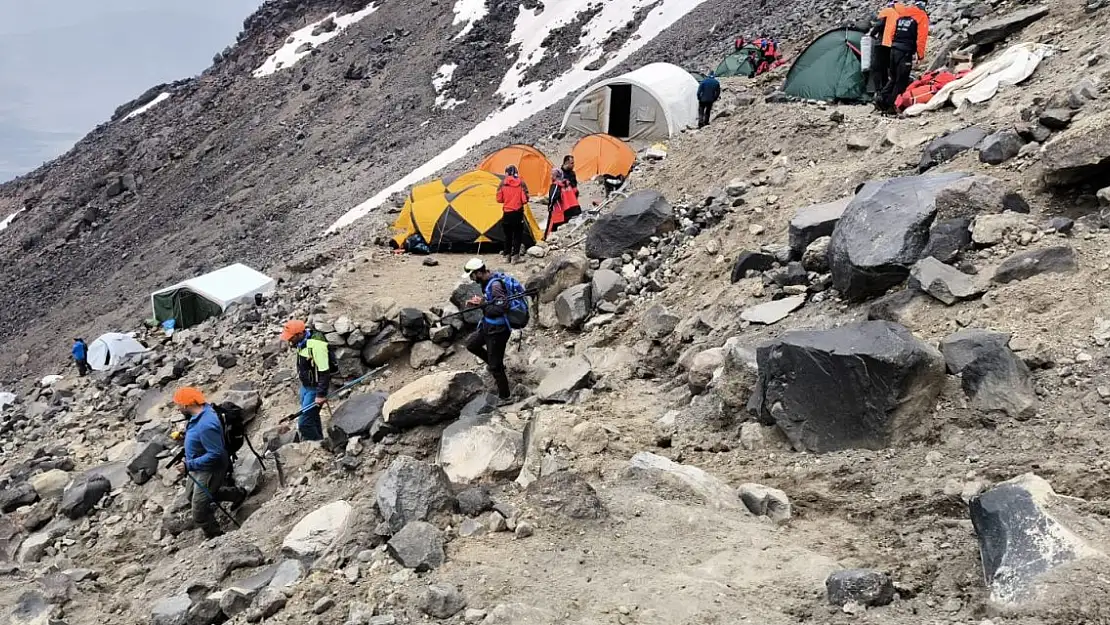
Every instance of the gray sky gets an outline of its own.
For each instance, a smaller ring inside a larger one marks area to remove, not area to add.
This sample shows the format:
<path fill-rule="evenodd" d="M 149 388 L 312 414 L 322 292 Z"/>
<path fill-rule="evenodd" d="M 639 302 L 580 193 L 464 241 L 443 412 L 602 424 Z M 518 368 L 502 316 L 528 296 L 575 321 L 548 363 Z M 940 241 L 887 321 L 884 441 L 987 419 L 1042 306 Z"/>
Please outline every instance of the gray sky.
<path fill-rule="evenodd" d="M 25 172 L 62 153 L 97 124 L 107 120 L 117 106 L 136 97 L 155 84 L 196 75 L 210 65 L 213 56 L 235 40 L 244 19 L 262 4 L 262 0 L 0 0 L 0 183 Z"/>

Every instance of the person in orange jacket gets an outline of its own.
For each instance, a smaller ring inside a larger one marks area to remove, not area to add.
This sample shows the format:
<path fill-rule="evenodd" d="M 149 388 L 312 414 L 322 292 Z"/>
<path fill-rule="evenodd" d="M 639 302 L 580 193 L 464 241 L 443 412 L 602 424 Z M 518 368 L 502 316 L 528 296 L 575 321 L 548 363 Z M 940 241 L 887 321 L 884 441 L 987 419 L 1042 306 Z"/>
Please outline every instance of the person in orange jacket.
<path fill-rule="evenodd" d="M 521 179 L 517 167 L 511 165 L 506 168 L 506 176 L 498 188 L 496 198 L 503 208 L 502 227 L 505 237 L 505 247 L 503 254 L 510 263 L 516 263 L 520 258 L 524 235 L 524 206 L 528 203 L 529 193 L 527 186 Z"/>
<path fill-rule="evenodd" d="M 915 59 L 923 61 L 926 50 L 929 27 L 929 19 L 923 8 L 925 0 L 918 0 L 917 5 L 896 5 L 895 10 L 898 17 L 894 24 L 894 30 L 891 42 L 891 52 L 889 81 L 882 93 L 880 105 L 885 110 L 892 111 L 897 97 L 903 93 L 912 81 L 912 70 Z"/>

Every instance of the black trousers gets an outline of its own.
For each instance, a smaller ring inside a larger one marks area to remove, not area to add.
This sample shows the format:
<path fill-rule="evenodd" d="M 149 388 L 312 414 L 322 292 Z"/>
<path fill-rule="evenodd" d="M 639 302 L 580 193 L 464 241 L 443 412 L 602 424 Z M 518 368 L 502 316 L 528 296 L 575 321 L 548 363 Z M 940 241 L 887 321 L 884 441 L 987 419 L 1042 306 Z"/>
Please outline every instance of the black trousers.
<path fill-rule="evenodd" d="M 502 226 L 505 236 L 505 247 L 504 254 L 511 257 L 520 255 L 522 246 L 524 245 L 524 215 L 523 210 L 503 212 Z"/>
<path fill-rule="evenodd" d="M 884 89 L 880 104 L 883 109 L 890 110 L 894 108 L 896 98 L 904 92 L 912 81 L 912 72 L 914 56 L 914 52 L 902 50 L 898 48 L 891 48 L 889 75 L 888 82 Z"/>
<path fill-rule="evenodd" d="M 876 45 L 872 57 L 872 64 L 870 73 L 876 101 L 881 101 L 882 94 L 889 81 L 889 71 L 891 56 L 891 48 L 887 46 Z"/>
<path fill-rule="evenodd" d="M 76 359 L 76 364 L 80 377 L 86 376 L 90 368 L 86 359 Z"/>
<path fill-rule="evenodd" d="M 504 363 L 505 354 L 511 332 L 507 327 L 500 331 L 487 332 L 483 325 L 468 338 L 466 345 L 468 350 L 486 363 L 488 369 L 495 381 L 499 398 L 508 399 L 511 393 Z"/>
<path fill-rule="evenodd" d="M 706 126 L 710 123 L 711 112 L 714 104 L 714 102 L 699 102 L 699 128 Z"/>

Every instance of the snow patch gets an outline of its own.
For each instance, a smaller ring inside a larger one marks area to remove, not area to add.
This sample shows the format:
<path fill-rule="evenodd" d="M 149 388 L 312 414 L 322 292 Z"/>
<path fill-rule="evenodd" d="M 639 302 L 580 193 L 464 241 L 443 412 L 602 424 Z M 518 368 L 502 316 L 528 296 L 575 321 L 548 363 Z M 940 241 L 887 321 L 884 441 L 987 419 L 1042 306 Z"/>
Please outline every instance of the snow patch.
<path fill-rule="evenodd" d="M 665 30 L 707 0 L 610 0 L 598 11 L 595 0 L 562 0 L 548 3 L 544 15 L 522 9 L 514 30 L 514 38 L 532 41 L 527 52 L 522 46 L 517 62 L 504 78 L 502 85 L 515 84 L 518 88 L 509 90 L 514 98 L 511 103 L 492 113 L 452 146 L 369 199 L 348 211 L 331 225 L 327 232 L 333 233 L 365 216 L 388 200 L 390 196 L 433 176 L 456 161 L 465 157 L 471 149 L 489 139 L 509 130 L 601 77 L 646 45 Z M 520 87 L 525 70 L 543 58 L 534 56 L 549 31 L 587 9 L 596 12 L 582 36 L 584 54 L 569 71 L 549 82 L 535 82 Z M 603 51 L 600 46 L 610 32 L 625 27 L 634 17 L 638 9 L 657 3 L 621 48 L 608 56 L 598 69 L 586 70 L 587 66 L 601 58 Z M 526 32 L 529 27 L 542 29 L 534 32 Z"/>
<path fill-rule="evenodd" d="M 466 102 L 448 96 L 442 92 L 453 78 L 454 73 L 458 66 L 457 63 L 442 65 L 437 71 L 432 80 L 433 86 L 437 94 L 434 104 L 435 107 L 445 110 L 451 110 Z"/>
<path fill-rule="evenodd" d="M 272 75 L 281 70 L 288 69 L 312 53 L 312 51 L 338 36 L 342 31 L 377 11 L 376 1 L 360 11 L 342 16 L 334 13 L 291 34 L 284 45 L 273 54 L 258 68 L 252 74 L 255 78 L 259 78 Z M 335 27 L 329 31 L 313 35 L 314 30 L 328 20 L 334 20 Z"/>
<path fill-rule="evenodd" d="M 453 77 L 454 73 L 458 66 L 457 62 L 450 64 L 446 64 L 439 67 L 432 80 L 433 86 L 438 94 L 449 84 Z"/>
<path fill-rule="evenodd" d="M 485 0 L 456 0 L 453 10 L 455 14 L 453 25 L 465 23 L 465 25 L 460 33 L 453 38 L 456 40 L 460 39 L 470 33 L 476 23 L 487 16 L 489 11 Z"/>
<path fill-rule="evenodd" d="M 21 209 L 9 215 L 0 222 L 0 231 L 6 230 L 18 215 L 27 209 Z"/>
<path fill-rule="evenodd" d="M 163 92 L 146 104 L 136 109 L 124 117 L 124 120 L 129 120 L 139 116 L 147 112 L 159 104 L 170 98 L 171 94 L 168 92 Z"/>

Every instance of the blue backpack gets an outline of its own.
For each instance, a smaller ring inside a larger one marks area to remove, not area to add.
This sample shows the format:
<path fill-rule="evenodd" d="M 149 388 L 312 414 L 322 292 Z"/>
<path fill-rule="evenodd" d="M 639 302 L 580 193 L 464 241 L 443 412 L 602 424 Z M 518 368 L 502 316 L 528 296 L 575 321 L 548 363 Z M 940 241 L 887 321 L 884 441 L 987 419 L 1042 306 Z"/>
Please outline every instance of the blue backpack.
<path fill-rule="evenodd" d="M 489 282 L 500 281 L 503 285 L 509 298 L 516 298 L 509 300 L 509 308 L 507 316 L 509 324 L 512 329 L 524 329 L 530 321 L 530 312 L 527 297 L 524 297 L 526 290 L 522 284 L 510 275 L 498 272 L 493 274 Z"/>

